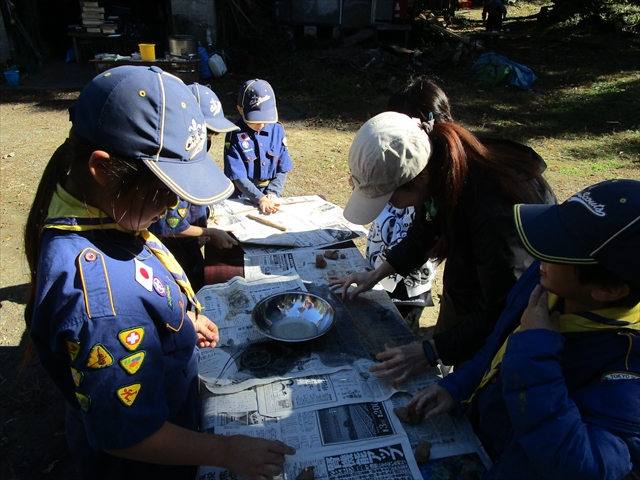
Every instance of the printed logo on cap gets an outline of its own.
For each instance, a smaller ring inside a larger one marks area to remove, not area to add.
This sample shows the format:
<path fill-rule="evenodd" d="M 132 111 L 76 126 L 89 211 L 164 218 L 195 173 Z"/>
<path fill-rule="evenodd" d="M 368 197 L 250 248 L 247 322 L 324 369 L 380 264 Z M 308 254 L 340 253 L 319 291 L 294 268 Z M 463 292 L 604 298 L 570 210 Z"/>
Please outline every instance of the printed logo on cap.
<path fill-rule="evenodd" d="M 592 199 L 589 190 L 578 192 L 578 193 L 571 197 L 566 201 L 570 202 L 575 201 L 580 203 L 586 206 L 589 211 L 598 216 L 602 217 L 606 216 L 605 205 L 599 203 Z"/>

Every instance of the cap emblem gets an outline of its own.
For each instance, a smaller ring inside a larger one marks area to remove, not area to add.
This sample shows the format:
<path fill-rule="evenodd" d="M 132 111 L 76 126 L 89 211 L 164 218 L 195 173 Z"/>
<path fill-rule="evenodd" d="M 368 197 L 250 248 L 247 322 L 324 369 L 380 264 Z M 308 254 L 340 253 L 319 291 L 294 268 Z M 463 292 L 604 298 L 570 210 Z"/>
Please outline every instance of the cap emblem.
<path fill-rule="evenodd" d="M 267 101 L 271 98 L 268 94 L 266 95 L 261 97 L 261 96 L 253 96 L 249 102 L 249 106 L 252 108 L 258 107 L 261 104 Z"/>
<path fill-rule="evenodd" d="M 569 202 L 574 201 L 581 203 L 587 207 L 592 213 L 598 216 L 602 217 L 606 216 L 605 205 L 598 203 L 592 199 L 588 191 L 582 191 L 569 198 L 567 201 Z"/>
<path fill-rule="evenodd" d="M 197 123 L 195 119 L 192 119 L 192 122 L 188 129 L 190 133 L 185 144 L 185 151 L 190 152 L 190 159 L 191 159 L 202 150 L 206 140 L 206 129 L 204 125 Z"/>
<path fill-rule="evenodd" d="M 210 110 L 212 114 L 212 115 L 216 116 L 217 115 L 221 112 L 222 106 L 220 101 L 216 101 L 216 100 L 212 98 L 210 104 Z"/>

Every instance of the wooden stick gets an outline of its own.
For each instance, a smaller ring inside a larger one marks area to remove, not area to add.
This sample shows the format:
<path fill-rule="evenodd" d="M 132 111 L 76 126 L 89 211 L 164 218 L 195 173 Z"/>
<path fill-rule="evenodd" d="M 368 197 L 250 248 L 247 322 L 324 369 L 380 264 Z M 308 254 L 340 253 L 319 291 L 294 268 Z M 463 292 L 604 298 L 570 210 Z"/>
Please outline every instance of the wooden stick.
<path fill-rule="evenodd" d="M 313 202 L 316 200 L 314 199 L 303 199 L 305 200 L 300 200 L 288 202 L 284 202 L 280 204 L 280 206 L 284 206 L 288 205 L 302 203 Z M 233 212 L 232 214 L 235 215 L 241 214 L 253 211 L 258 210 L 258 207 L 250 207 L 245 209 L 244 209 Z"/>
<path fill-rule="evenodd" d="M 286 231 L 287 227 L 281 225 L 270 221 L 258 216 L 250 214 L 248 214 L 247 217 L 248 218 L 258 222 L 277 229 L 282 231 Z"/>

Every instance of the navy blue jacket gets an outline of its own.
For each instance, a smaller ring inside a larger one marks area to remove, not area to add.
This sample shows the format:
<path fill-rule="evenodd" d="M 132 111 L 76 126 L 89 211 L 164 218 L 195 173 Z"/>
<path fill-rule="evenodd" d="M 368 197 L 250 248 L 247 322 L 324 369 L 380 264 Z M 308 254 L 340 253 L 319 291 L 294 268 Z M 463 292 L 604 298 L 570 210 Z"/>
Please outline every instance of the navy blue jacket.
<path fill-rule="evenodd" d="M 66 401 L 68 414 L 67 431 L 72 455 L 82 478 L 100 479 L 105 478 L 193 478 L 193 467 L 168 467 L 127 460 L 109 455 L 104 450 L 127 448 L 156 432 L 166 421 L 196 431 L 199 425 L 200 403 L 198 392 L 198 359 L 194 326 L 185 313 L 188 302 L 170 273 L 136 236 L 113 230 L 96 230 L 78 233 L 58 230 L 45 230 L 38 267 L 37 296 L 30 333 L 43 366 Z"/>
<path fill-rule="evenodd" d="M 467 413 L 487 452 L 495 463 L 484 479 L 538 480 L 543 479 L 572 480 L 608 480 L 621 479 L 633 469 L 640 470 L 640 335 L 632 329 L 599 330 L 564 334 L 542 329 L 527 330 L 511 334 L 518 326 L 531 292 L 539 282 L 539 263 L 535 262 L 522 276 L 510 294 L 505 311 L 485 345 L 472 360 L 441 381 L 440 385 L 447 389 L 456 402 L 456 415 Z M 495 355 L 508 336 L 509 340 L 497 375 L 481 389 L 476 390 Z M 596 312 L 587 312 L 591 319 L 598 319 Z M 463 402 L 473 396 L 470 403 Z"/>

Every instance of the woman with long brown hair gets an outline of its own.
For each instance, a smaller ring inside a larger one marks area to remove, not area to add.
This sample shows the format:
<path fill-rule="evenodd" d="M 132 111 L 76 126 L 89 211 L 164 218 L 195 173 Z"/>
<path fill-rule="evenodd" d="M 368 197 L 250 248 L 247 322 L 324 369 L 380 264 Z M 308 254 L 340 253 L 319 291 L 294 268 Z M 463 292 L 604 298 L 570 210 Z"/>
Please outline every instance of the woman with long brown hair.
<path fill-rule="evenodd" d="M 429 258 L 445 260 L 443 295 L 440 301 L 440 312 L 433 339 L 417 344 L 388 348 L 376 357 L 383 362 L 370 368 L 381 377 L 390 377 L 398 384 L 416 371 L 439 364 L 458 365 L 472 357 L 490 333 L 505 304 L 508 293 L 532 259 L 518 242 L 512 212 L 513 205 L 519 203 L 556 203 L 555 196 L 542 175 L 546 165 L 532 149 L 516 142 L 479 139 L 457 124 L 424 122 L 397 112 L 385 112 L 369 120 L 357 133 L 349 152 L 349 163 L 354 189 L 345 209 L 344 216 L 353 223 L 364 224 L 373 221 L 387 202 L 398 208 L 416 206 L 416 217 L 404 240 L 388 252 L 386 261 L 374 270 L 332 279 L 331 285 L 342 285 L 343 297 L 353 298 L 372 287 L 383 278 L 395 273 L 406 274 Z M 348 292 L 352 283 L 358 286 Z"/>

